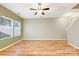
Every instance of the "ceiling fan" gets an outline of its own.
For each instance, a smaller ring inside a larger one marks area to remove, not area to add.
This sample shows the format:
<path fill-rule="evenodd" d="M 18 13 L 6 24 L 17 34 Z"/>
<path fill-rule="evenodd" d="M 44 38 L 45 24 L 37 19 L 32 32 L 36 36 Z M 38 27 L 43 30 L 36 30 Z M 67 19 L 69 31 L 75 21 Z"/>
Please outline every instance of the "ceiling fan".
<path fill-rule="evenodd" d="M 35 10 L 36 11 L 34 15 L 38 15 L 36 14 L 41 13 L 43 15 L 44 15 L 46 14 L 42 11 L 49 10 L 49 8 L 42 8 L 42 4 L 40 3 L 39 2 L 36 9 L 34 8 L 30 8 L 30 10 Z"/>

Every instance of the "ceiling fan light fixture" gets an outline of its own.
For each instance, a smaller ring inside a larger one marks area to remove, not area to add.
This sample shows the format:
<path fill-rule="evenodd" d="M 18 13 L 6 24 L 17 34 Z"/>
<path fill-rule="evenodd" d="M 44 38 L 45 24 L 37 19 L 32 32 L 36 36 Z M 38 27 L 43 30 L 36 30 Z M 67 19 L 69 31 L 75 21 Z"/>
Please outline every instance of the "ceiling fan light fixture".
<path fill-rule="evenodd" d="M 37 8 L 30 8 L 30 10 L 35 10 L 36 12 L 34 15 L 40 14 L 39 15 L 41 14 L 44 15 L 46 14 L 42 11 L 49 10 L 49 8 L 45 8 L 41 6 L 43 5 L 40 3 L 38 3 L 37 6 Z"/>
<path fill-rule="evenodd" d="M 40 14 L 42 13 L 42 10 L 39 10 L 37 11 L 39 15 Z"/>

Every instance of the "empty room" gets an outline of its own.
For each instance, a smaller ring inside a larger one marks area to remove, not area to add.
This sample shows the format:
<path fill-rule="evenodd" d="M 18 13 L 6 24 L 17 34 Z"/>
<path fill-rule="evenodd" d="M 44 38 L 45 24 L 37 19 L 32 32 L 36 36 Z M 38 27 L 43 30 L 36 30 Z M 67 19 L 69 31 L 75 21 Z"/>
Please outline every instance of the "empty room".
<path fill-rule="evenodd" d="M 79 4 L 77 3 L 0 3 L 0 56 L 78 56 L 79 54 Z"/>

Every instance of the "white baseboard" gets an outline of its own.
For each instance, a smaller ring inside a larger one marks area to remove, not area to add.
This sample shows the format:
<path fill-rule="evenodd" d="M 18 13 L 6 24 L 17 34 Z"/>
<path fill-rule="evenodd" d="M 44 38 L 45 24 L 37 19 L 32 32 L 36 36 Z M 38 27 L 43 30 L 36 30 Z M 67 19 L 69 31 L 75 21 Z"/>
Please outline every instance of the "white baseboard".
<path fill-rule="evenodd" d="M 25 40 L 68 40 L 66 39 L 22 39 Z"/>
<path fill-rule="evenodd" d="M 1 49 L 0 50 L 1 51 L 10 47 L 10 46 L 14 46 L 13 45 L 22 41 L 22 40 L 23 39 L 19 40 L 5 47 Z"/>
<path fill-rule="evenodd" d="M 77 49 L 79 49 L 79 47 L 76 46 L 69 42 L 67 43 Z"/>

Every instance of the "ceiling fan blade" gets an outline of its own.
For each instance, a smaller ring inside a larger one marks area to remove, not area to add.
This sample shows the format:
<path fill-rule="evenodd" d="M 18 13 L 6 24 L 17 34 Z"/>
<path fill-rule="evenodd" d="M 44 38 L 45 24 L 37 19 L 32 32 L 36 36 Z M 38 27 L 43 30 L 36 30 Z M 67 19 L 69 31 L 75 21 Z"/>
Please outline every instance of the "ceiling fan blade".
<path fill-rule="evenodd" d="M 30 8 L 30 10 L 35 10 L 37 9 Z"/>
<path fill-rule="evenodd" d="M 41 10 L 49 10 L 49 8 L 44 8 Z"/>
<path fill-rule="evenodd" d="M 45 15 L 43 11 L 42 14 L 43 15 Z"/>
<path fill-rule="evenodd" d="M 37 13 L 36 11 L 35 16 Z"/>

